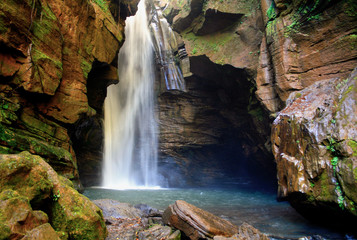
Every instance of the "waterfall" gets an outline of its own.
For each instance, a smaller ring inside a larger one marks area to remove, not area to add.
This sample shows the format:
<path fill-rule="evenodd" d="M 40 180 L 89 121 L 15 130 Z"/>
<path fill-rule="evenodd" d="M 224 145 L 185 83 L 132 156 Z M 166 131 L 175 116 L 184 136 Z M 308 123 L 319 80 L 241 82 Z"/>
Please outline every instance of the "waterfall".
<path fill-rule="evenodd" d="M 166 19 L 163 15 L 160 7 L 159 6 L 159 1 L 156 1 L 153 6 L 151 14 L 151 18 L 150 25 L 152 31 L 155 50 L 156 56 L 156 62 L 160 69 L 161 79 L 165 84 L 167 90 L 178 90 L 185 91 L 185 82 L 182 73 L 180 69 L 177 65 L 180 60 L 178 56 L 178 46 L 175 35 L 172 29 Z M 176 53 L 176 56 L 173 54 Z"/>
<path fill-rule="evenodd" d="M 138 10 L 135 16 L 127 18 L 125 30 L 126 39 L 120 51 L 118 59 L 120 84 L 109 86 L 104 108 L 105 110 L 104 130 L 105 132 L 103 178 L 103 187 L 117 189 L 147 187 L 153 187 L 157 185 L 157 151 L 158 147 L 157 132 L 157 126 L 154 113 L 154 79 L 155 81 L 153 45 L 150 31 L 148 27 L 149 23 L 145 5 L 145 0 L 141 0 L 138 6 Z"/>

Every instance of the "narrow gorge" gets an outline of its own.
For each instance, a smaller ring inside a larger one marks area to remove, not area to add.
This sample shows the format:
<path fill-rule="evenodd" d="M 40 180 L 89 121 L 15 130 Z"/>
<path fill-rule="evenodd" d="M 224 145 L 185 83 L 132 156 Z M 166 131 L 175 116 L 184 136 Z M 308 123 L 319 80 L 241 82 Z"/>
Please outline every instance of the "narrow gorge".
<path fill-rule="evenodd" d="M 112 235 L 105 213 L 92 200 L 106 197 L 109 189 L 155 188 L 163 190 L 115 191 L 124 198 L 128 194 L 128 204 L 166 202 L 181 191 L 179 197 L 238 224 L 247 221 L 270 238 L 293 239 L 316 235 L 322 239 L 356 239 L 357 200 L 357 3 L 352 0 L 159 0 L 70 0 L 3 0 L 0 6 L 0 239 L 35 239 L 36 234 L 42 239 L 111 239 Z M 177 201 L 171 208 L 173 213 L 180 207 L 193 208 Z M 180 229 L 182 239 L 197 239 Z M 282 223 L 290 221 L 296 224 L 289 228 Z M 208 234 L 206 239 L 221 239 Z M 235 200 L 242 206 L 234 209 Z"/>

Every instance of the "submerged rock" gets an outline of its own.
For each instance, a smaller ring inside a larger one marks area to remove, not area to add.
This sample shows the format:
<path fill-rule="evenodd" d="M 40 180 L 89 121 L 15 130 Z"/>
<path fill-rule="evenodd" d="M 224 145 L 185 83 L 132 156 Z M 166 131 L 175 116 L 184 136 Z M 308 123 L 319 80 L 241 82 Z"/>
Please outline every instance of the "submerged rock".
<path fill-rule="evenodd" d="M 174 227 L 184 232 L 186 236 L 193 240 L 197 240 L 201 238 L 211 238 L 218 235 L 229 237 L 237 233 L 238 229 L 236 226 L 229 222 L 212 214 L 194 206 L 182 200 L 178 200 L 173 204 L 168 207 L 165 211 L 163 215 L 164 222 L 169 225 Z"/>

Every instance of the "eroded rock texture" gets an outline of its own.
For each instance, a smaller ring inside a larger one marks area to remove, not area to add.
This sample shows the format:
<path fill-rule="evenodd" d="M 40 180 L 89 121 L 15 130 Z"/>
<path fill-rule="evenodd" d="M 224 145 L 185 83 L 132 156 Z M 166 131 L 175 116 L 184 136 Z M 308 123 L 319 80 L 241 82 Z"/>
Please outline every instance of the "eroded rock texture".
<path fill-rule="evenodd" d="M 296 208 L 305 213 L 315 217 L 332 213 L 337 214 L 340 210 L 351 216 L 357 216 L 356 205 L 357 187 L 357 167 L 356 148 L 357 130 L 356 126 L 357 100 L 357 70 L 352 75 L 345 79 L 335 78 L 318 82 L 299 92 L 291 94 L 288 100 L 288 106 L 282 111 L 274 122 L 272 134 L 273 150 L 276 159 L 278 171 L 279 197 L 289 199 Z M 325 220 L 331 221 L 331 216 Z M 327 208 L 330 212 L 324 212 Z"/>
<path fill-rule="evenodd" d="M 110 11 L 107 2 L 97 1 L 65 1 L 29 0 L 27 1 L 8 1 L 0 3 L 0 99 L 1 103 L 0 130 L 0 146 L 1 153 L 14 153 L 25 150 L 43 157 L 62 175 L 76 182 L 76 187 L 80 187 L 76 155 L 73 149 L 70 137 L 78 125 L 73 124 L 80 120 L 84 123 L 90 117 L 101 113 L 107 85 L 119 80 L 111 73 L 116 72 L 116 63 L 115 59 L 119 48 L 123 42 L 123 21 L 127 15 L 135 13 L 137 1 L 113 1 Z M 87 81 L 88 76 L 92 69 L 91 79 Z M 79 155 L 82 162 L 85 156 Z M 83 138 L 78 134 L 80 142 Z"/>

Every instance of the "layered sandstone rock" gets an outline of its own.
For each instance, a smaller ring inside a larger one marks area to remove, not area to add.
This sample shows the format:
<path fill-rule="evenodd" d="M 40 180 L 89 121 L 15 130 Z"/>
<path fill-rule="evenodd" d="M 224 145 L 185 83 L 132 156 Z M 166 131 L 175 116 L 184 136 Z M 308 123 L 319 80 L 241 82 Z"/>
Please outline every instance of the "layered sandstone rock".
<path fill-rule="evenodd" d="M 334 213 L 343 212 L 348 216 L 357 216 L 356 205 L 357 197 L 357 167 L 356 148 L 357 130 L 356 126 L 357 100 L 357 72 L 356 70 L 347 78 L 335 78 L 318 82 L 297 93 L 292 93 L 288 99 L 288 106 L 282 110 L 274 122 L 272 134 L 273 152 L 277 161 L 279 192 L 279 197 L 289 199 L 297 209 L 308 215 L 319 216 Z M 321 210 L 320 214 L 315 213 Z M 331 215 L 326 220 L 331 219 Z"/>
<path fill-rule="evenodd" d="M 317 81 L 335 77 L 347 77 L 357 64 L 356 31 L 357 17 L 356 12 L 357 6 L 352 2 L 346 0 L 342 1 L 317 1 L 305 3 L 304 1 L 262 1 L 262 9 L 265 22 L 265 37 L 261 45 L 260 68 L 258 68 L 257 85 L 258 89 L 257 96 L 270 112 L 275 112 L 281 110 L 290 93 L 301 90 Z"/>
<path fill-rule="evenodd" d="M 217 235 L 230 237 L 231 236 L 238 232 L 237 227 L 227 221 L 212 214 L 194 206 L 182 200 L 177 200 L 174 204 L 169 206 L 165 211 L 163 217 L 165 223 L 170 225 L 184 232 L 186 236 L 193 240 L 211 238 Z"/>
<path fill-rule="evenodd" d="M 1 103 L 0 136 L 1 153 L 14 153 L 25 150 L 43 157 L 62 175 L 77 182 L 75 187 L 79 187 L 77 161 L 69 135 L 75 130 L 74 123 L 80 119 L 85 119 L 101 110 L 108 84 L 119 81 L 111 72 L 116 72 L 116 64 L 114 60 L 123 41 L 123 21 L 127 15 L 135 13 L 137 1 L 122 1 L 113 3 L 109 10 L 109 2 L 92 0 L 84 1 L 52 1 L 42 0 L 21 2 L 9 1 L 0 4 L 0 99 Z M 90 85 L 87 80 L 92 68 L 95 68 Z M 97 72 L 102 72 L 102 78 Z"/>

